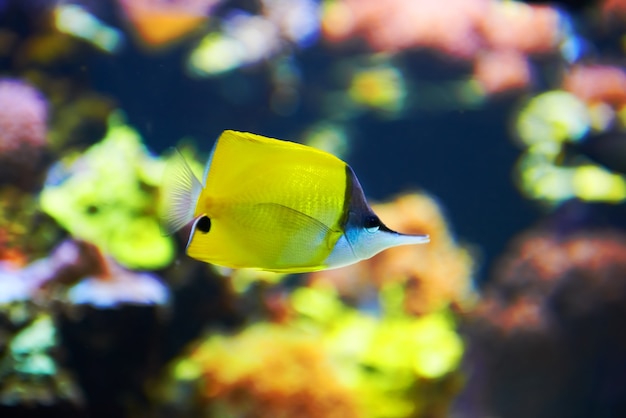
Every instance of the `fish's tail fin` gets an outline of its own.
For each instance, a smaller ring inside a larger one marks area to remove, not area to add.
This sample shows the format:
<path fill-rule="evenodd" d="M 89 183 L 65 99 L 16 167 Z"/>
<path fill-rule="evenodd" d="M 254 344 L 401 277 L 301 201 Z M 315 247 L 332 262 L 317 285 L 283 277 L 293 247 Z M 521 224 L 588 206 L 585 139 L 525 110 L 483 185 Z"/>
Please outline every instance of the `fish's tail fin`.
<path fill-rule="evenodd" d="M 194 219 L 195 208 L 203 186 L 194 174 L 192 170 L 179 151 L 175 149 L 169 157 L 162 177 L 159 210 L 160 222 L 164 233 L 169 235 L 177 231 Z"/>

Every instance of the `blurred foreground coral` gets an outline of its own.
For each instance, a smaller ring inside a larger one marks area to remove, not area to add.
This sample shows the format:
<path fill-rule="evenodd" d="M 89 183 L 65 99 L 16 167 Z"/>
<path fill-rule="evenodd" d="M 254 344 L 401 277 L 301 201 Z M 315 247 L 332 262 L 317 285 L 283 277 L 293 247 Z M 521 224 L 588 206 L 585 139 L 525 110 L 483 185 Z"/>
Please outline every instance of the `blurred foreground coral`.
<path fill-rule="evenodd" d="M 462 386 L 462 376 L 459 366 L 465 346 L 456 329 L 456 319 L 451 307 L 468 309 L 473 300 L 471 285 L 471 260 L 467 250 L 457 246 L 448 231 L 440 209 L 432 198 L 413 193 L 374 208 L 390 226 L 411 233 L 430 233 L 433 240 L 432 244 L 404 248 L 397 252 L 387 252 L 351 267 L 301 276 L 308 285 L 291 288 L 285 275 L 267 277 L 267 273 L 239 272 L 233 275 L 234 283 L 250 309 L 250 295 L 256 294 L 262 300 L 267 320 L 257 320 L 235 334 L 215 333 L 191 345 L 190 350 L 176 358 L 161 385 L 167 399 L 165 407 L 179 416 L 198 414 L 259 417 L 296 416 L 332 417 L 337 416 L 377 418 L 448 417 L 453 399 Z"/>
<path fill-rule="evenodd" d="M 176 364 L 174 370 L 175 377 L 183 382 L 191 382 L 199 378 L 201 383 L 190 391 L 177 387 L 177 395 L 196 393 L 202 403 L 196 407 L 202 406 L 206 412 L 212 416 L 283 417 L 359 417 L 356 401 L 346 387 L 339 382 L 333 361 L 312 335 L 269 324 L 261 324 L 249 327 L 236 336 L 231 337 L 213 336 L 194 348 L 190 355 Z M 191 402 L 182 408 L 191 408 Z"/>
<path fill-rule="evenodd" d="M 459 391 L 461 380 L 458 368 L 464 346 L 455 331 L 454 321 L 445 313 L 432 314 L 421 318 L 410 317 L 402 313 L 402 307 L 392 303 L 399 298 L 392 291 L 385 296 L 388 311 L 380 318 L 363 313 L 344 304 L 332 290 L 313 288 L 300 288 L 294 292 L 290 305 L 291 319 L 280 324 L 261 322 L 251 325 L 234 335 L 213 334 L 203 341 L 192 345 L 191 351 L 175 360 L 163 385 L 167 410 L 178 416 L 193 416 L 204 413 L 213 416 L 279 417 L 301 416 L 306 417 L 446 417 L 453 397 Z"/>

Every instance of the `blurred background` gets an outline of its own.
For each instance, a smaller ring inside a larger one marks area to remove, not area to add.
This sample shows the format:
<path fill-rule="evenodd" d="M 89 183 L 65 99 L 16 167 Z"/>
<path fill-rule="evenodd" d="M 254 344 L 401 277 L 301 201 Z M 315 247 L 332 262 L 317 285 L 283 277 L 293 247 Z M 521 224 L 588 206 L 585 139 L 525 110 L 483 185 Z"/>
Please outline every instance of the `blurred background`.
<path fill-rule="evenodd" d="M 606 0 L 551 3 L 485 0 L 0 0 L 0 416 L 13 417 L 407 418 L 412 417 L 610 418 L 626 416 L 626 119 L 626 0 Z M 176 146 L 200 173 L 218 134 L 229 128 L 304 143 L 334 153 L 352 165 L 377 213 L 393 230 L 431 234 L 429 245 L 395 248 L 354 266 L 312 274 L 286 275 L 222 269 L 192 260 L 183 253 L 187 235 L 162 236 L 156 205 L 168 149 Z"/>

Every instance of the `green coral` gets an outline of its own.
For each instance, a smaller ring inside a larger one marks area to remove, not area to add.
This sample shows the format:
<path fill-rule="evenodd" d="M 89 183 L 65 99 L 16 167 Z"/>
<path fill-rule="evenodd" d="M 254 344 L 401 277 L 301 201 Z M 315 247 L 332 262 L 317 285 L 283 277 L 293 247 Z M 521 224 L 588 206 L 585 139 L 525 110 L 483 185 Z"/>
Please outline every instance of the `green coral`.
<path fill-rule="evenodd" d="M 25 323 L 12 335 L 4 335 L 9 337 L 8 344 L 0 349 L 0 405 L 35 404 L 47 405 L 59 400 L 63 400 L 78 404 L 82 397 L 72 378 L 60 365 L 56 356 L 59 346 L 56 327 L 51 316 L 47 313 L 30 309 L 30 321 Z M 21 304 L 26 310 L 29 305 Z M 5 319 L 3 314 L 0 319 Z"/>
<path fill-rule="evenodd" d="M 110 118 L 107 135 L 102 141 L 92 146 L 83 154 L 73 155 L 64 159 L 53 168 L 41 196 L 41 204 L 43 209 L 74 236 L 94 243 L 122 264 L 130 268 L 155 269 L 163 267 L 171 262 L 175 254 L 174 245 L 171 238 L 161 234 L 156 211 L 160 179 L 165 161 L 151 156 L 146 150 L 138 133 L 124 123 L 120 115 L 116 114 Z"/>

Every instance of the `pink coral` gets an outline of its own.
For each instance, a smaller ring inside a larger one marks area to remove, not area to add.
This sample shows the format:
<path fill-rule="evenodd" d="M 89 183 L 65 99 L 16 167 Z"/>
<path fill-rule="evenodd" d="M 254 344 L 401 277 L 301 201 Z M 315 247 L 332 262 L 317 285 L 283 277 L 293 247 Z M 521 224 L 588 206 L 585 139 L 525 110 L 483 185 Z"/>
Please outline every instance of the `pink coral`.
<path fill-rule="evenodd" d="M 483 89 L 489 94 L 500 93 L 505 91 L 522 89 L 530 84 L 531 80 L 531 71 L 529 62 L 524 55 L 516 51 L 508 50 L 497 50 L 478 55 L 474 63 L 474 76 Z"/>
<path fill-rule="evenodd" d="M 341 41 L 355 35 L 363 37 L 374 50 L 396 51 L 413 47 L 428 47 L 441 50 L 452 55 L 468 57 L 477 52 L 480 46 L 480 40 L 475 29 L 475 22 L 486 10 L 489 0 L 450 0 L 445 8 L 439 3 L 426 0 L 393 0 L 385 2 L 374 0 L 345 0 L 332 6 L 324 18 L 324 33 L 327 38 L 334 41 Z"/>
<path fill-rule="evenodd" d="M 33 87 L 19 80 L 7 79 L 0 79 L 0 179 L 4 182 L 10 182 L 25 186 L 29 185 L 33 177 L 37 172 L 47 141 L 47 105 L 42 95 Z"/>
<path fill-rule="evenodd" d="M 483 15 L 478 23 L 484 42 L 491 48 L 513 50 L 527 54 L 534 53 L 546 53 L 555 50 L 563 35 L 561 26 L 559 13 L 555 8 L 548 6 L 529 5 L 519 2 L 491 2 L 488 12 Z"/>
<path fill-rule="evenodd" d="M 332 41 L 342 41 L 354 36 L 363 38 L 373 49 L 380 51 L 398 51 L 411 48 L 422 47 L 434 49 L 455 57 L 471 59 L 479 52 L 496 48 L 516 50 L 525 53 L 541 53 L 554 51 L 562 35 L 559 14 L 556 9 L 545 6 L 532 6 L 514 2 L 502 2 L 490 0 L 448 0 L 444 3 L 427 0 L 392 0 L 384 2 L 373 0 L 343 0 L 330 5 L 324 17 L 323 28 L 325 37 Z"/>
<path fill-rule="evenodd" d="M 34 88 L 27 84 L 18 80 L 5 79 L 0 81 L 0 126 L 0 153 L 9 153 L 17 151 L 25 145 L 32 147 L 39 148 L 46 145 L 46 133 L 47 105 L 41 94 Z"/>
<path fill-rule="evenodd" d="M 448 0 L 444 2 L 435 2 L 428 0 L 392 0 L 383 2 L 375 0 L 339 0 L 329 4 L 323 16 L 322 31 L 325 38 L 332 42 L 342 42 L 352 38 L 362 39 L 374 51 L 398 53 L 406 50 L 424 48 L 462 61 L 474 63 L 474 75 L 487 94 L 522 88 L 530 84 L 532 75 L 527 55 L 534 54 L 558 54 L 560 45 L 567 35 L 562 15 L 556 8 L 549 6 L 528 5 L 521 2 L 505 2 L 493 0 Z"/>

